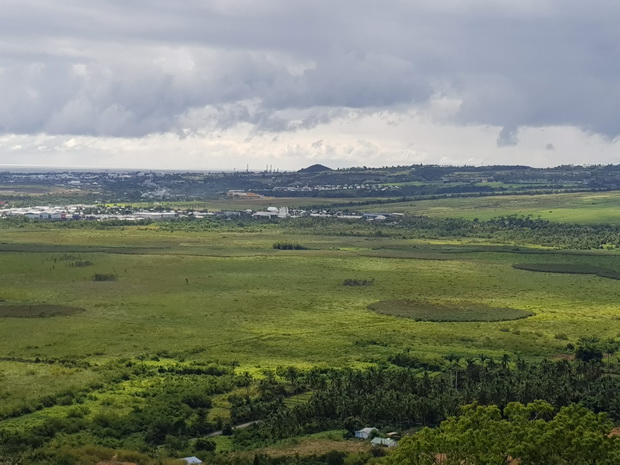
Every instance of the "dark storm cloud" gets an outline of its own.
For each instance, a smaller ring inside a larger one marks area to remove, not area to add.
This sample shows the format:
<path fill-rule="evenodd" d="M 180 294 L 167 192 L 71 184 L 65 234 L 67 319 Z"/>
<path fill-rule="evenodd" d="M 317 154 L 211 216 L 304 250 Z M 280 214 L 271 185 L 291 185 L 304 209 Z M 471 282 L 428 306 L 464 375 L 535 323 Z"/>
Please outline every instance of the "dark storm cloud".
<path fill-rule="evenodd" d="M 459 123 L 501 126 L 498 145 L 516 145 L 519 128 L 570 125 L 613 138 L 620 134 L 620 28 L 620 5 L 610 1 L 551 0 L 499 2 L 489 0 L 445 1 L 370 0 L 366 1 L 202 0 L 60 1 L 6 0 L 0 12 L 0 132 L 134 136 L 171 131 L 186 135 L 205 127 L 230 127 L 245 122 L 262 131 L 285 131 L 321 124 L 350 110 L 368 111 L 428 108 L 432 98 L 443 96 L 461 102 L 452 120 Z"/>

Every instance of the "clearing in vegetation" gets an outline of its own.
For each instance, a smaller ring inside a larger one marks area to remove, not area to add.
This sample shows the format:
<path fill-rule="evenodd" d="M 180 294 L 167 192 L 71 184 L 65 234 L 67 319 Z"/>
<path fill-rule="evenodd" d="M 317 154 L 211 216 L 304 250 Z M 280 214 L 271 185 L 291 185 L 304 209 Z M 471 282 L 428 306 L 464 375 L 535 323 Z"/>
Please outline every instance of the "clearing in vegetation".
<path fill-rule="evenodd" d="M 492 307 L 475 303 L 461 303 L 450 305 L 441 305 L 422 301 L 402 300 L 385 300 L 369 305 L 370 309 L 382 314 L 411 319 L 418 321 L 445 322 L 484 322 L 516 320 L 532 316 L 534 313 L 514 308 Z"/>

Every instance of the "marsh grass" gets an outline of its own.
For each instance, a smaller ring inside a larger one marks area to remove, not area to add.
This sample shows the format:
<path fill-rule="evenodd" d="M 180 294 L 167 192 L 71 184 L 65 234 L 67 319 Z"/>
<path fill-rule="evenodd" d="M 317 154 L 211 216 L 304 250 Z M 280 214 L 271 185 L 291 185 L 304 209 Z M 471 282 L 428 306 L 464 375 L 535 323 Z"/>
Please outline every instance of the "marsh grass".
<path fill-rule="evenodd" d="M 39 304 L 31 305 L 12 305 L 0 304 L 0 318 L 48 318 L 62 316 L 68 316 L 83 312 L 84 309 L 75 307 L 56 305 Z"/>
<path fill-rule="evenodd" d="M 290 365 L 360 366 L 378 361 L 409 347 L 421 358 L 433 359 L 449 352 L 467 354 L 515 352 L 528 358 L 556 354 L 570 341 L 593 334 L 608 338 L 620 334 L 616 281 L 587 274 L 528 273 L 512 268 L 513 263 L 566 263 L 620 270 L 620 256 L 613 251 L 563 252 L 533 248 L 490 245 L 480 242 L 435 241 L 300 234 L 287 234 L 287 240 L 306 245 L 313 250 L 272 250 L 272 245 L 283 237 L 278 229 L 249 233 L 162 231 L 130 225 L 122 230 L 1 230 L 0 235 L 0 269 L 4 270 L 0 298 L 11 304 L 34 305 L 42 303 L 86 309 L 68 318 L 4 318 L 0 327 L 0 352 L 6 356 L 28 358 L 73 356 L 96 360 L 167 351 L 172 357 L 240 363 L 243 367 Z M 466 329 L 458 323 L 417 322 L 411 319 L 390 319 L 367 308 L 371 303 L 390 300 L 431 302 L 446 307 L 460 301 L 491 308 L 511 308 L 536 313 L 535 317 L 501 323 L 471 323 Z M 64 254 L 77 255 L 94 264 L 86 268 L 53 265 Z M 120 278 L 115 282 L 92 282 L 91 275 L 116 270 Z M 372 286 L 342 286 L 343 278 L 376 278 Z M 370 339 L 378 344 L 357 344 Z M 553 337 L 565 333 L 566 341 Z"/>
<path fill-rule="evenodd" d="M 461 302 L 453 305 L 437 304 L 422 301 L 400 300 L 387 300 L 371 304 L 369 308 L 380 314 L 412 319 L 416 321 L 445 322 L 491 322 L 515 320 L 530 317 L 533 313 L 514 308 L 494 307 L 479 304 L 465 303 Z"/>
<path fill-rule="evenodd" d="M 595 275 L 599 277 L 620 280 L 620 273 L 615 271 L 595 266 L 584 264 L 558 263 L 529 263 L 525 264 L 514 264 L 512 268 L 523 270 L 537 272 L 557 273 L 578 274 L 588 274 Z"/>

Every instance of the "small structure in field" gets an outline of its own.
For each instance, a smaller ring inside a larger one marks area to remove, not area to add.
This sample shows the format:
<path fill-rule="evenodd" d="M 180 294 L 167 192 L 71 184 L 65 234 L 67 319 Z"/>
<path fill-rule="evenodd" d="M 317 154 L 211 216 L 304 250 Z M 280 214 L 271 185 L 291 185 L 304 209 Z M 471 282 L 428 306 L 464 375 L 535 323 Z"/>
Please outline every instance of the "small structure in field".
<path fill-rule="evenodd" d="M 190 456 L 192 457 L 186 457 L 179 459 L 185 461 L 186 463 L 191 465 L 194 464 L 202 464 L 203 462 L 198 458 L 194 456 Z"/>
<path fill-rule="evenodd" d="M 393 447 L 397 445 L 397 443 L 395 440 L 388 438 L 384 438 L 376 437 L 371 440 L 371 442 L 372 446 L 376 446 Z"/>
<path fill-rule="evenodd" d="M 377 429 L 373 427 L 367 427 L 355 432 L 355 437 L 361 439 L 368 439 L 373 432 L 377 432 Z"/>

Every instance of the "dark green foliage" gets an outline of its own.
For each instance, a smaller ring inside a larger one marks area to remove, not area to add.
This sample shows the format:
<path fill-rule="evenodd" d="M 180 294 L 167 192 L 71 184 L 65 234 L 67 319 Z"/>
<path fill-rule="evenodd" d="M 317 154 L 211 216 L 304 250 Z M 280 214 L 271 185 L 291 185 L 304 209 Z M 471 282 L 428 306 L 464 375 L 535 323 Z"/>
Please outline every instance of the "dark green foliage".
<path fill-rule="evenodd" d="M 194 446 L 197 450 L 210 452 L 215 450 L 216 446 L 215 442 L 212 441 L 204 438 L 199 438 L 201 439 L 197 439 L 194 443 Z"/>
<path fill-rule="evenodd" d="M 273 244 L 273 249 L 284 250 L 308 250 L 308 248 L 301 245 L 301 244 L 289 242 L 278 242 Z"/>
<path fill-rule="evenodd" d="M 495 405 L 481 406 L 474 404 L 464 407 L 460 415 L 444 421 L 438 428 L 432 429 L 427 428 L 401 441 L 398 448 L 384 461 L 388 465 L 428 465 L 437 463 L 435 458 L 443 454 L 447 459 L 445 463 L 458 464 L 507 464 L 512 463 L 535 464 L 583 464 L 616 465 L 620 459 L 620 443 L 610 433 L 614 425 L 602 414 L 597 415 L 582 406 L 576 405 L 564 407 L 555 415 L 553 407 L 546 402 L 537 401 L 526 405 L 519 403 L 511 403 L 502 410 Z"/>
<path fill-rule="evenodd" d="M 599 362 L 603 359 L 603 355 L 605 347 L 605 344 L 598 340 L 598 338 L 581 338 L 578 342 L 575 348 L 575 358 L 584 362 Z"/>
<path fill-rule="evenodd" d="M 399 429 L 422 425 L 435 425 L 459 412 L 460 406 L 473 402 L 498 405 L 502 409 L 515 401 L 529 403 L 541 398 L 557 408 L 579 402 L 596 412 L 605 411 L 614 419 L 620 419 L 620 380 L 614 374 L 606 374 L 601 364 L 565 361 L 529 363 L 519 359 L 513 362 L 508 356 L 495 360 L 482 356 L 477 359 L 463 359 L 457 355 L 449 355 L 435 365 L 423 364 L 407 353 L 394 355 L 390 360 L 403 367 L 388 364 L 363 370 L 317 368 L 309 370 L 281 367 L 277 371 L 265 370 L 249 395 L 229 394 L 228 399 L 232 406 L 231 419 L 223 428 L 237 448 L 251 448 L 271 443 L 275 440 L 330 429 L 345 428 L 351 431 L 369 425 Z M 231 367 L 194 363 L 186 364 L 146 365 L 130 360 L 117 360 L 106 366 L 114 383 L 137 376 L 148 381 L 148 389 L 137 394 L 144 401 L 133 405 L 129 413 L 99 411 L 91 416 L 86 408 L 80 405 L 80 393 L 65 393 L 54 402 L 58 404 L 70 399 L 72 406 L 65 417 L 52 417 L 22 433 L 0 430 L 0 456 L 21 455 L 27 448 L 50 454 L 59 449 L 46 449 L 47 445 L 84 433 L 98 446 L 120 448 L 135 447 L 147 451 L 160 448 L 178 456 L 187 452 L 211 454 L 216 444 L 204 437 L 220 427 L 206 420 L 214 395 L 233 392 L 245 377 L 233 374 Z M 348 458 L 337 452 L 290 463 L 326 464 L 347 462 Z M 309 400 L 286 407 L 284 398 L 297 390 L 314 393 Z M 242 430 L 231 425 L 254 419 L 262 420 Z M 260 456 L 259 463 L 289 463 L 285 457 L 279 462 Z M 614 341 L 592 341 L 605 347 Z M 225 463 L 224 457 L 214 458 L 212 463 Z M 64 456 L 78 457 L 72 448 Z M 216 375 L 205 374 L 201 371 L 217 371 Z M 359 457 L 359 464 L 369 459 Z M 181 374 L 191 370 L 198 374 Z"/>
<path fill-rule="evenodd" d="M 305 230 L 320 234 L 331 234 L 351 236 L 378 236 L 429 239 L 454 238 L 486 238 L 502 243 L 535 244 L 561 249 L 598 249 L 608 245 L 615 246 L 620 245 L 620 229 L 611 225 L 584 225 L 552 222 L 528 215 L 510 215 L 493 218 L 487 221 L 471 220 L 459 218 L 438 218 L 408 214 L 396 221 L 354 223 L 326 218 L 301 218 L 281 220 L 281 224 L 288 226 L 291 231 Z"/>
<path fill-rule="evenodd" d="M 347 278 L 343 281 L 343 285 L 346 286 L 368 286 L 373 284 L 374 282 L 374 278 L 366 279 Z"/>
<path fill-rule="evenodd" d="M 369 306 L 370 309 L 382 314 L 412 319 L 418 321 L 451 322 L 478 322 L 503 321 L 520 319 L 528 317 L 533 315 L 533 313 L 518 309 L 499 307 L 491 307 L 480 304 L 462 303 L 452 306 L 439 305 L 427 302 L 403 300 L 389 300 L 374 303 Z"/>
<path fill-rule="evenodd" d="M 80 308 L 67 306 L 57 305 L 40 304 L 36 305 L 0 305 L 0 317 L 21 318 L 45 318 L 63 316 L 68 316 L 83 312 L 85 310 Z"/>
<path fill-rule="evenodd" d="M 95 281 L 99 282 L 106 281 L 116 281 L 118 278 L 118 274 L 114 273 L 96 273 L 92 275 L 92 280 Z"/>
<path fill-rule="evenodd" d="M 344 452 L 336 451 L 329 451 L 325 456 L 325 461 L 326 465 L 343 465 L 346 455 Z"/>
<path fill-rule="evenodd" d="M 435 425 L 458 412 L 461 405 L 476 402 L 484 405 L 493 404 L 503 408 L 511 402 L 531 403 L 540 398 L 557 408 L 579 402 L 596 412 L 607 412 L 612 419 L 620 419 L 620 378 L 604 372 L 600 364 L 567 361 L 528 363 L 520 358 L 513 363 L 507 355 L 498 361 L 481 356 L 479 360 L 470 359 L 464 360 L 457 356 L 449 356 L 439 372 L 428 372 L 415 365 L 415 360 L 402 354 L 393 360 L 408 367 L 383 366 L 366 370 L 336 370 L 314 369 L 301 374 L 298 383 L 314 393 L 307 403 L 288 408 L 283 405 L 272 404 L 273 408 L 264 421 L 247 429 L 234 432 L 235 442 L 246 447 L 300 434 L 336 428 L 351 428 L 352 424 L 409 428 L 418 425 Z"/>
<path fill-rule="evenodd" d="M 442 371 L 442 365 L 438 362 L 431 362 L 424 360 L 420 360 L 419 358 L 412 356 L 408 351 L 404 351 L 397 354 L 388 357 L 388 361 L 394 365 L 405 368 L 414 368 L 419 369 L 421 368 L 430 371 Z"/>
<path fill-rule="evenodd" d="M 27 437 L 17 437 L 0 428 L 0 460 L 4 451 L 10 449 L 13 440 L 22 442 L 22 454 L 31 442 L 36 447 L 42 447 L 57 438 L 79 434 L 86 435 L 93 445 L 112 447 L 128 447 L 149 450 L 157 446 L 164 446 L 171 451 L 183 451 L 188 447 L 190 439 L 203 437 L 215 430 L 215 425 L 211 424 L 207 419 L 213 395 L 230 392 L 236 385 L 232 370 L 228 367 L 195 363 L 185 364 L 167 364 L 163 371 L 152 365 L 148 366 L 129 360 L 116 360 L 101 367 L 111 385 L 136 377 L 148 382 L 148 389 L 135 393 L 139 401 L 132 404 L 131 411 L 125 413 L 114 410 L 102 409 L 90 417 L 88 408 L 80 404 L 85 400 L 86 392 L 67 391 L 50 398 L 45 406 L 60 405 L 75 405 L 67 411 L 66 417 L 50 417 L 26 431 Z M 199 442 L 201 451 L 213 451 L 216 445 L 206 439 Z M 92 389 L 106 389 L 99 385 Z M 182 374 L 188 372 L 199 374 Z"/>
<path fill-rule="evenodd" d="M 605 278 L 620 280 L 620 273 L 614 271 L 599 267 L 581 264 L 537 263 L 530 263 L 526 264 L 514 264 L 512 268 L 537 272 L 561 273 L 574 274 L 591 274 Z"/>

